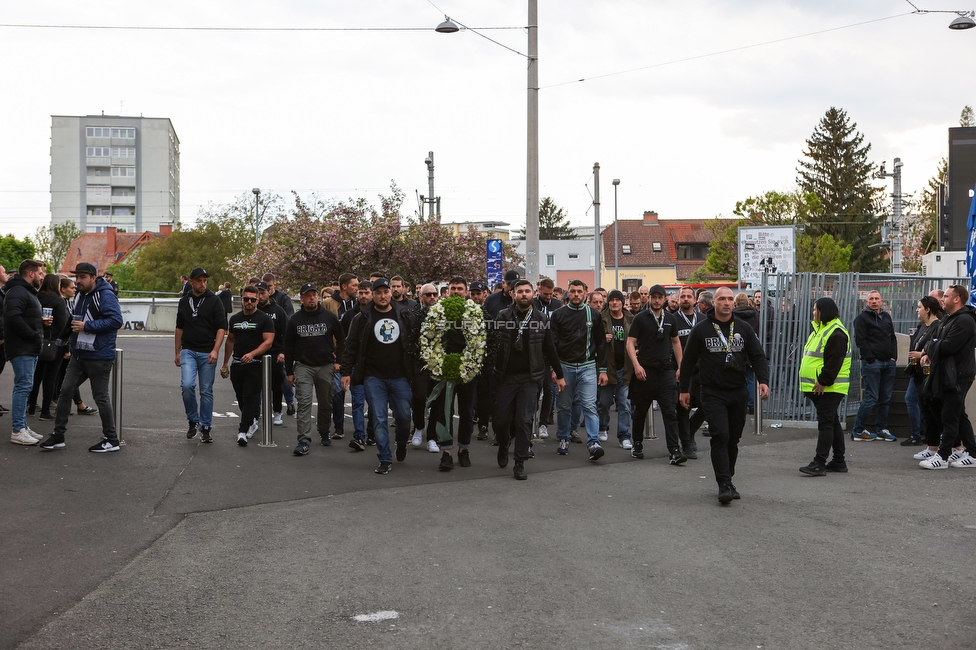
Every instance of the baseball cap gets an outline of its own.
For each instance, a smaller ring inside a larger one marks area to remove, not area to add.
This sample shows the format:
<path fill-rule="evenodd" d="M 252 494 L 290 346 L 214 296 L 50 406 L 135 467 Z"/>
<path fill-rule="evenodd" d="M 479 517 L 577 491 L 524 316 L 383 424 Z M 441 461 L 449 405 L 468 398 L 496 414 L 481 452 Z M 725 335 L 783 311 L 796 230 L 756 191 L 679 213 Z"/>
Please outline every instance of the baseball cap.
<path fill-rule="evenodd" d="M 372 288 L 374 291 L 379 288 L 391 288 L 389 280 L 385 278 L 378 278 L 372 282 Z"/>
<path fill-rule="evenodd" d="M 487 287 L 484 282 L 480 281 L 481 280 L 477 280 L 472 282 L 469 286 L 469 291 L 487 291 Z"/>
<path fill-rule="evenodd" d="M 514 270 L 510 270 L 506 272 L 504 277 L 504 281 L 510 284 L 520 279 L 520 276 L 518 272 Z"/>
<path fill-rule="evenodd" d="M 270 286 L 266 283 L 262 281 L 259 281 L 254 285 L 257 289 L 266 291 L 270 291 Z"/>
<path fill-rule="evenodd" d="M 190 275 L 190 279 L 196 279 L 202 276 L 205 277 L 209 277 L 209 273 L 201 267 L 196 267 L 191 271 Z"/>
<path fill-rule="evenodd" d="M 315 284 L 311 283 L 306 283 L 301 286 L 300 290 L 299 295 L 303 295 L 308 292 L 311 291 L 318 293 L 318 289 L 317 289 Z"/>
<path fill-rule="evenodd" d="M 80 273 L 89 275 L 93 276 L 97 275 L 97 271 L 95 266 L 90 263 L 86 262 L 79 262 L 76 266 L 73 272 L 76 275 Z"/>
<path fill-rule="evenodd" d="M 652 286 L 649 291 L 649 295 L 656 293 L 660 294 L 667 297 L 667 293 L 663 286 L 659 284 L 655 284 L 657 285 Z"/>

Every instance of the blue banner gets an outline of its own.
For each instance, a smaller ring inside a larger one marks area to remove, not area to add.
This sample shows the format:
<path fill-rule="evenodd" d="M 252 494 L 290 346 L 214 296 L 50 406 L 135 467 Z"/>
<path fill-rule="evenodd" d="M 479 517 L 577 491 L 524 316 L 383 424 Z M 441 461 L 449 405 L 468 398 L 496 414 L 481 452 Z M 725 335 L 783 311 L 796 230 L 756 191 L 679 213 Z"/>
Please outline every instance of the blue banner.
<path fill-rule="evenodd" d="M 967 248 L 966 260 L 968 273 L 971 279 L 970 298 L 970 304 L 976 306 L 976 258 L 973 257 L 976 252 L 976 187 L 974 187 L 972 200 L 967 221 L 967 227 L 969 231 L 969 242 Z"/>
<path fill-rule="evenodd" d="M 503 281 L 503 249 L 502 240 L 498 239 L 488 239 L 486 247 L 486 278 L 489 292 L 494 285 Z"/>

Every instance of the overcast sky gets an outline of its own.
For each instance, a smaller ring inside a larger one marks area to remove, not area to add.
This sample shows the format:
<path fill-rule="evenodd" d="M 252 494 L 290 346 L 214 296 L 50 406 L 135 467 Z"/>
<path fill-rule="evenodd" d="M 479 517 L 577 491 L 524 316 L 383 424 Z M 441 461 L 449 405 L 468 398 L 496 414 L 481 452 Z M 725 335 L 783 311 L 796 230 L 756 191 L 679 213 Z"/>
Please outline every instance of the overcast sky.
<path fill-rule="evenodd" d="M 423 31 L 150 31 L 0 27 L 0 57 L 5 62 L 3 114 L 9 148 L 0 165 L 0 230 L 22 236 L 49 222 L 50 116 L 102 113 L 170 118 L 181 141 L 182 219 L 189 223 L 207 202 L 223 203 L 255 186 L 287 196 L 291 190 L 327 198 L 366 197 L 372 201 L 394 181 L 408 193 L 404 212 L 416 211 L 416 193 L 427 194 L 426 155 L 434 150 L 436 194 L 442 197 L 443 221 L 502 220 L 517 228 L 525 222 L 526 59 L 470 32 L 437 35 L 432 28 L 447 15 L 471 27 L 519 27 L 482 32 L 520 52 L 526 52 L 527 3 L 450 0 L 425 0 L 226 1 L 107 4 L 35 0 L 29 3 L 6 3 L 0 22 L 8 24 L 198 27 L 431 28 Z M 576 225 L 591 225 L 592 166 L 601 164 L 602 224 L 613 222 L 613 178 L 619 178 L 619 218 L 639 218 L 643 210 L 656 210 L 663 218 L 729 215 L 737 201 L 762 192 L 794 188 L 797 161 L 817 122 L 831 105 L 845 109 L 871 144 L 874 161 L 903 158 L 905 191 L 920 190 L 947 151 L 947 127 L 957 126 L 962 106 L 976 103 L 972 77 L 976 30 L 952 32 L 949 14 L 905 15 L 913 9 L 905 0 L 760 0 L 676 2 L 661 0 L 539 0 L 540 196 L 552 196 Z M 974 9 L 975 0 L 960 4 L 915 3 L 924 9 Z"/>

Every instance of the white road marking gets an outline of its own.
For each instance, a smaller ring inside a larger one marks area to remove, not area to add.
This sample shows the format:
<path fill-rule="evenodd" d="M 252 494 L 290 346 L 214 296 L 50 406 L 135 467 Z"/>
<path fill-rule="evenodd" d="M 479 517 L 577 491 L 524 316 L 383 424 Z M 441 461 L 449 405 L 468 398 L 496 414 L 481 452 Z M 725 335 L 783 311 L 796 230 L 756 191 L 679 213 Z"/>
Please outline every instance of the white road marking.
<path fill-rule="evenodd" d="M 353 616 L 353 620 L 360 622 L 377 622 L 387 620 L 397 619 L 399 616 L 399 612 L 390 610 L 388 611 L 381 611 L 372 613 Z"/>

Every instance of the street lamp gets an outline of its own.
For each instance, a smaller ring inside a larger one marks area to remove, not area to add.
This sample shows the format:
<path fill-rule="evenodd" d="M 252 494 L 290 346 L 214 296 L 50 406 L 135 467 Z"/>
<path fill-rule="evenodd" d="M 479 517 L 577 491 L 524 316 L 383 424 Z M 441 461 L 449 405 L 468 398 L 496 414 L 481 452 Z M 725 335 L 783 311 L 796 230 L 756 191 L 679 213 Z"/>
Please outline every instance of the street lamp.
<path fill-rule="evenodd" d="M 966 30 L 976 27 L 976 21 L 973 20 L 976 18 L 976 12 L 972 11 L 946 10 L 926 10 L 920 9 L 910 0 L 905 0 L 914 8 L 913 14 L 945 13 L 952 14 L 956 14 L 957 17 L 951 21 L 948 27 L 953 30 Z"/>
<path fill-rule="evenodd" d="M 615 254 L 614 258 L 615 262 L 615 282 L 614 289 L 620 289 L 619 274 L 619 254 L 618 231 L 617 206 L 617 188 L 620 183 L 620 179 L 613 179 L 612 184 L 614 188 L 614 242 Z"/>
<path fill-rule="evenodd" d="M 527 203 L 525 235 L 526 249 L 526 279 L 535 285 L 539 278 L 539 162 L 538 137 L 538 0 L 528 0 L 528 5 L 527 92 L 527 146 L 526 199 Z M 458 25 L 445 15 L 445 20 L 434 29 L 439 33 L 456 33 L 459 29 Z M 598 270 L 600 259 L 596 260 Z"/>
<path fill-rule="evenodd" d="M 255 196 L 255 242 L 256 244 L 260 242 L 260 228 L 259 205 L 259 199 L 261 191 L 259 188 L 253 188 L 252 191 Z"/>

